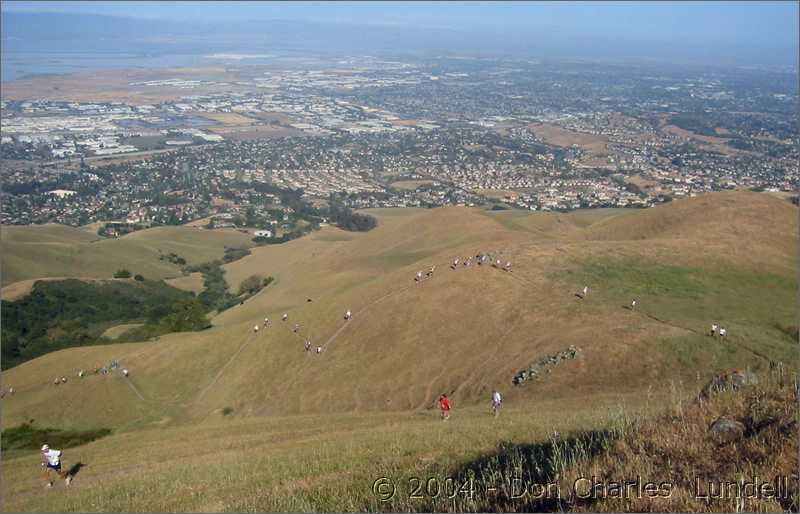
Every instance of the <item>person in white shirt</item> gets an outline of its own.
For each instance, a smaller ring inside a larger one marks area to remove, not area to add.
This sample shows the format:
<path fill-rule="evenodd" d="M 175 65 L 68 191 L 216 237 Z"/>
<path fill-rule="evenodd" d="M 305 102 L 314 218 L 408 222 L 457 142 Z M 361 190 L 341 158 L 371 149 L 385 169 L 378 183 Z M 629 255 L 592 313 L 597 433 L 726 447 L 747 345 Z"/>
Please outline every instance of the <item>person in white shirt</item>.
<path fill-rule="evenodd" d="M 417 282 L 421 281 L 422 277 L 422 273 L 421 271 L 416 273 L 415 279 Z"/>
<path fill-rule="evenodd" d="M 719 330 L 719 334 L 721 339 L 726 337 L 727 333 L 727 329 L 722 327 L 720 327 Z"/>
<path fill-rule="evenodd" d="M 285 321 L 288 319 L 288 313 L 284 313 L 282 317 L 282 320 Z"/>
<path fill-rule="evenodd" d="M 129 373 L 128 369 L 123 369 L 123 375 L 126 377 L 130 376 L 129 375 Z"/>
<path fill-rule="evenodd" d="M 41 449 L 42 457 L 42 466 L 45 470 L 45 475 L 44 477 L 47 483 L 47 487 L 52 487 L 53 483 L 50 477 L 50 470 L 54 470 L 62 479 L 64 479 L 67 486 L 71 483 L 72 477 L 67 471 L 62 471 L 61 454 L 63 453 L 59 450 L 52 449 L 46 444 L 44 444 Z"/>
<path fill-rule="evenodd" d="M 269 323 L 269 318 L 265 318 L 264 321 L 264 328 L 265 328 L 269 325 L 270 321 Z"/>
<path fill-rule="evenodd" d="M 635 310 L 635 309 L 637 302 L 634 298 L 631 303 L 631 310 Z"/>
<path fill-rule="evenodd" d="M 316 349 L 316 353 L 319 354 L 322 352 L 322 349 L 319 345 Z"/>
<path fill-rule="evenodd" d="M 711 336 L 714 337 L 716 336 L 716 331 L 717 333 L 718 326 L 716 323 L 712 323 L 711 328 Z"/>
<path fill-rule="evenodd" d="M 352 315 L 350 310 L 347 310 L 345 314 L 344 319 L 347 320 L 351 319 Z"/>
<path fill-rule="evenodd" d="M 499 410 L 501 406 L 502 402 L 502 397 L 499 392 L 500 391 L 495 390 L 492 395 L 492 407 L 493 415 L 495 416 L 499 415 Z"/>
<path fill-rule="evenodd" d="M 586 297 L 588 293 L 588 286 L 584 286 L 583 291 L 583 297 Z"/>
<path fill-rule="evenodd" d="M 253 329 L 254 333 L 258 333 L 259 329 L 258 325 L 255 325 Z"/>

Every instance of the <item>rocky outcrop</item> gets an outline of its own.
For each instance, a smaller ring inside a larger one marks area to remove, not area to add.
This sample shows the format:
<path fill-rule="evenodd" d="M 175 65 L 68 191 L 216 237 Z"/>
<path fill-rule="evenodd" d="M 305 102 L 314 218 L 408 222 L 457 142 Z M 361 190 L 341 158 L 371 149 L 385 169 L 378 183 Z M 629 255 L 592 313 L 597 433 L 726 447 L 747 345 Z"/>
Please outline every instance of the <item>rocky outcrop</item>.
<path fill-rule="evenodd" d="M 571 345 L 566 349 L 561 351 L 541 358 L 532 364 L 526 369 L 520 371 L 512 378 L 512 383 L 517 386 L 531 380 L 538 380 L 544 374 L 550 373 L 552 367 L 559 365 L 562 361 L 572 360 L 579 356 L 581 351 L 578 347 Z"/>
<path fill-rule="evenodd" d="M 746 428 L 744 424 L 733 419 L 723 416 L 721 416 L 714 421 L 709 428 L 709 432 L 713 438 L 720 442 L 732 442 L 742 438 L 744 436 Z"/>
<path fill-rule="evenodd" d="M 699 395 L 701 399 L 707 399 L 713 395 L 723 391 L 732 390 L 737 390 L 748 385 L 754 385 L 758 383 L 757 378 L 753 373 L 734 370 L 722 374 L 712 379 L 709 383 L 705 385 Z"/>

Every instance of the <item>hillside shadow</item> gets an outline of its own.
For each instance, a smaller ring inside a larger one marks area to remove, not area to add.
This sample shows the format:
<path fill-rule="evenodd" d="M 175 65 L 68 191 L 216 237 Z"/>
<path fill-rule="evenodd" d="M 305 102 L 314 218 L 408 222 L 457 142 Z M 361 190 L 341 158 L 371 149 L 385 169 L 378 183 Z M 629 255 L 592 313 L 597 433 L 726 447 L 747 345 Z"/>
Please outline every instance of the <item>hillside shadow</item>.
<path fill-rule="evenodd" d="M 557 486 L 558 477 L 568 468 L 606 452 L 618 437 L 618 432 L 607 430 L 581 432 L 565 439 L 555 435 L 546 441 L 534 444 L 516 444 L 509 442 L 500 443 L 496 451 L 464 464 L 452 474 L 456 483 L 464 483 L 471 480 L 474 485 L 473 501 L 465 501 L 463 506 L 487 512 L 558 512 L 569 510 L 573 504 L 571 497 L 572 491 Z M 432 504 L 425 506 L 434 511 L 441 509 L 441 505 Z"/>

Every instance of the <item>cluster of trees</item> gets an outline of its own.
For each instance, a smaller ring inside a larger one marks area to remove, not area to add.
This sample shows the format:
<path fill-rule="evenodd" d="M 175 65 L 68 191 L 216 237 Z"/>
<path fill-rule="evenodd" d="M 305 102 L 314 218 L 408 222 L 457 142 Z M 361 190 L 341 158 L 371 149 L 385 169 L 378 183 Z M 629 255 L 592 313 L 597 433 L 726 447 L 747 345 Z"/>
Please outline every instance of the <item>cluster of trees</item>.
<path fill-rule="evenodd" d="M 252 239 L 252 242 L 259 246 L 284 243 L 303 236 L 319 228 L 319 223 L 314 223 L 308 224 L 294 228 L 292 231 L 285 232 L 280 236 L 265 237 L 263 236 L 257 236 Z"/>
<path fill-rule="evenodd" d="M 377 220 L 372 216 L 354 212 L 348 207 L 336 196 L 332 193 L 329 203 L 329 220 L 343 230 L 365 232 L 377 227 Z"/>
<path fill-rule="evenodd" d="M 204 290 L 197 296 L 197 300 L 208 310 L 224 311 L 233 306 L 242 303 L 248 298 L 273 281 L 272 277 L 263 278 L 259 275 L 253 275 L 241 283 L 238 294 L 232 294 L 229 289 L 224 277 L 225 271 L 222 266 L 251 254 L 249 248 L 242 248 L 226 247 L 223 258 L 197 265 L 184 267 L 185 272 L 201 272 L 204 277 Z"/>
<path fill-rule="evenodd" d="M 241 282 L 239 289 L 239 295 L 243 296 L 247 295 L 249 297 L 254 295 L 274 281 L 274 277 L 270 276 L 265 278 L 257 274 L 253 274 Z"/>
<path fill-rule="evenodd" d="M 36 282 L 30 294 L 13 302 L 2 301 L 2 368 L 7 368 L 54 350 L 109 341 L 101 337 L 106 328 L 123 323 L 144 322 L 149 334 L 201 329 L 208 326 L 203 306 L 188 292 L 174 288 L 160 281 L 120 282 L 90 282 L 75 279 Z"/>
<path fill-rule="evenodd" d="M 159 259 L 164 260 L 176 265 L 183 266 L 187 264 L 186 260 L 182 257 L 173 252 L 169 253 L 160 255 Z"/>

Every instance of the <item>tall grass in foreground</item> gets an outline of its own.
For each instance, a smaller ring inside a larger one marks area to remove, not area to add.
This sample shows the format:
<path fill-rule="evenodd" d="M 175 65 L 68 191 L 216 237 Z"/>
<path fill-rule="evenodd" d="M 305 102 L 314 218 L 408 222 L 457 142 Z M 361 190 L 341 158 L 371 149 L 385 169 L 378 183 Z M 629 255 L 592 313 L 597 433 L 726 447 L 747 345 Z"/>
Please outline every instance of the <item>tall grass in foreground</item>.
<path fill-rule="evenodd" d="M 215 426 L 122 434 L 89 444 L 78 457 L 88 465 L 69 489 L 55 489 L 42 495 L 37 479 L 36 456 L 14 459 L 13 471 L 4 471 L 5 509 L 59 511 L 468 511 L 780 511 L 797 509 L 797 386 L 795 378 L 764 373 L 759 384 L 699 400 L 695 387 L 685 391 L 679 383 L 670 391 L 645 397 L 651 407 L 581 407 L 568 402 L 538 405 L 542 410 L 525 409 L 509 410 L 494 419 L 485 409 L 469 408 L 456 411 L 448 423 L 438 420 L 435 412 L 296 417 L 277 420 L 231 420 L 227 417 Z M 783 475 L 794 477 L 784 498 L 698 498 L 695 480 L 725 482 L 769 481 Z M 740 422 L 744 429 L 739 439 L 722 442 L 709 433 L 709 427 L 720 415 Z M 668 496 L 646 497 L 642 489 L 646 483 L 669 483 Z M 132 452 L 122 461 L 107 458 L 130 445 Z M 382 478 L 392 487 L 380 489 Z M 615 489 L 613 483 L 631 484 Z"/>

